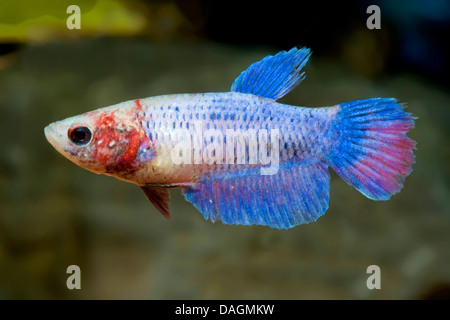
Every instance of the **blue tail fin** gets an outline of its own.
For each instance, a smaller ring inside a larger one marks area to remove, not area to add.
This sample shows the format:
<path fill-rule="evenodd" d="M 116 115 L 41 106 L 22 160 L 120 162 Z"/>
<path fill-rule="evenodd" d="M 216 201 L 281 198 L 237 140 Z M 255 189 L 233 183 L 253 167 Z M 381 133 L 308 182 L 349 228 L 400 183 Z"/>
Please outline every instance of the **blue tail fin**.
<path fill-rule="evenodd" d="M 403 111 L 403 107 L 392 98 L 374 98 L 365 100 L 356 101 L 340 104 L 340 110 L 337 115 L 336 122 L 339 140 L 336 148 L 329 158 L 331 167 L 343 179 L 370 199 L 379 200 L 387 200 L 402 188 L 404 180 L 412 171 L 411 167 L 415 160 L 413 152 L 416 143 L 405 135 L 414 125 L 414 118 L 408 113 Z"/>

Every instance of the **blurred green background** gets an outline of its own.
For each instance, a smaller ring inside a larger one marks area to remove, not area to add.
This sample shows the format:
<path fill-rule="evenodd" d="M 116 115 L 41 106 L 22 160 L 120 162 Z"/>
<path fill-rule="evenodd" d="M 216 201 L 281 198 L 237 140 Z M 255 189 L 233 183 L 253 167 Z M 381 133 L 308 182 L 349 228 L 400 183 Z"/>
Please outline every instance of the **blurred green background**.
<path fill-rule="evenodd" d="M 272 7 L 248 6 L 233 0 L 224 4 L 199 0 L 181 1 L 62 1 L 0 0 L 0 126 L 1 138 L 0 165 L 0 299 L 413 299 L 450 297 L 450 215 L 449 170 L 450 106 L 448 53 L 442 44 L 449 34 L 450 8 L 440 1 L 431 6 L 424 1 L 373 2 L 356 1 L 345 4 L 312 4 L 295 7 L 295 2 L 277 1 Z M 283 231 L 260 227 L 227 226 L 209 223 L 175 190 L 171 191 L 172 222 L 166 221 L 136 186 L 85 171 L 63 158 L 45 140 L 43 128 L 51 122 L 101 107 L 132 99 L 164 94 L 190 92 L 227 91 L 235 77 L 254 61 L 297 45 L 311 47 L 314 54 L 308 66 L 306 80 L 281 102 L 312 107 L 372 97 L 395 97 L 408 105 L 408 111 L 419 117 L 409 136 L 418 142 L 414 170 L 401 193 L 386 202 L 371 202 L 332 173 L 330 210 L 315 223 Z M 382 30 L 368 30 L 366 9 L 369 4 L 379 4 L 382 15 Z M 73 263 L 81 267 L 82 290 L 68 290 L 66 268 Z M 81 30 L 68 30 L 66 9 L 73 3 L 81 8 Z M 374 264 L 381 267 L 381 290 L 368 290 L 366 268 Z"/>

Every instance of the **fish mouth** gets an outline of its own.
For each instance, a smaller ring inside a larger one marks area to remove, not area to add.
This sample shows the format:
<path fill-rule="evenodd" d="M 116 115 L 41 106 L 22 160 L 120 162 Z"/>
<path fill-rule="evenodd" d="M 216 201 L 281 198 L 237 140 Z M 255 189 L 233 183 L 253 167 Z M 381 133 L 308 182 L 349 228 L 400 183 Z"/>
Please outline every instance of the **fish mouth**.
<path fill-rule="evenodd" d="M 48 142 L 54 146 L 55 138 L 55 134 L 56 134 L 53 122 L 52 124 L 47 125 L 44 129 L 44 133 L 46 138 Z"/>
<path fill-rule="evenodd" d="M 61 145 L 61 139 L 63 138 L 61 133 L 63 128 L 62 129 L 62 124 L 59 123 L 59 122 L 55 122 L 48 125 L 44 128 L 44 133 L 47 140 L 54 148 L 60 152 L 61 148 L 60 143 Z"/>

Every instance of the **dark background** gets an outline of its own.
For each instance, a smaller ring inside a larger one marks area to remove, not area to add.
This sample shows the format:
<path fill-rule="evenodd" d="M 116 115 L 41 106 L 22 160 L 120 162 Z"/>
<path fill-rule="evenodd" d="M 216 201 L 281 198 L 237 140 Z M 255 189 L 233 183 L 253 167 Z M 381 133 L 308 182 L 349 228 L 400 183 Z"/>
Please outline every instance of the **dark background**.
<path fill-rule="evenodd" d="M 258 2 L 189 0 L 185 1 L 50 1 L 2 0 L 0 4 L 0 125 L 2 146 L 0 154 L 0 298 L 5 299 L 323 299 L 412 299 L 449 297 L 450 270 L 449 141 L 449 53 L 450 3 L 446 1 L 390 1 L 302 2 L 290 1 Z M 227 91 L 235 77 L 253 62 L 294 46 L 308 46 L 314 53 L 306 69 L 307 79 L 283 99 L 285 103 L 313 107 L 372 97 L 395 97 L 408 105 L 408 111 L 419 117 L 409 136 L 418 142 L 414 170 L 401 193 L 386 202 L 375 202 L 365 198 L 332 173 L 330 210 L 315 223 L 283 231 L 260 227 L 227 226 L 208 222 L 175 190 L 171 192 L 172 221 L 167 223 L 136 186 L 107 177 L 95 175 L 75 166 L 57 153 L 45 140 L 43 129 L 48 123 L 101 107 L 132 99 L 169 93 Z M 80 266 L 82 274 L 82 290 L 72 291 L 66 288 L 66 267 L 72 264 Z M 382 290 L 368 290 L 366 268 L 373 263 L 381 267 Z M 66 7 L 75 3 L 81 7 L 81 30 L 68 30 Z M 381 30 L 368 30 L 366 9 L 373 3 L 381 8 Z"/>

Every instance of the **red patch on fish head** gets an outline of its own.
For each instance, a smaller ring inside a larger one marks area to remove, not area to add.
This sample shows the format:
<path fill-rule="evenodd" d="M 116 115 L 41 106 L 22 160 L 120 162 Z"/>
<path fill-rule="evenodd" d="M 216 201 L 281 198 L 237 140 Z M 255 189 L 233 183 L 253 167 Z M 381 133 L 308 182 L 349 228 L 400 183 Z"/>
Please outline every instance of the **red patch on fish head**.
<path fill-rule="evenodd" d="M 136 105 L 136 109 L 140 111 L 142 111 L 142 107 L 140 99 L 137 99 L 134 101 Z"/>
<path fill-rule="evenodd" d="M 140 122 L 134 121 L 138 114 L 138 110 L 133 110 L 131 114 L 135 115 L 129 117 L 122 114 L 118 115 L 118 111 L 100 113 L 95 121 L 94 134 L 91 144 L 91 158 L 96 160 L 97 164 L 105 168 L 106 173 L 122 175 L 132 173 L 139 169 L 141 165 L 137 156 L 140 146 L 146 146 L 150 147 L 150 141 L 140 126 Z"/>

